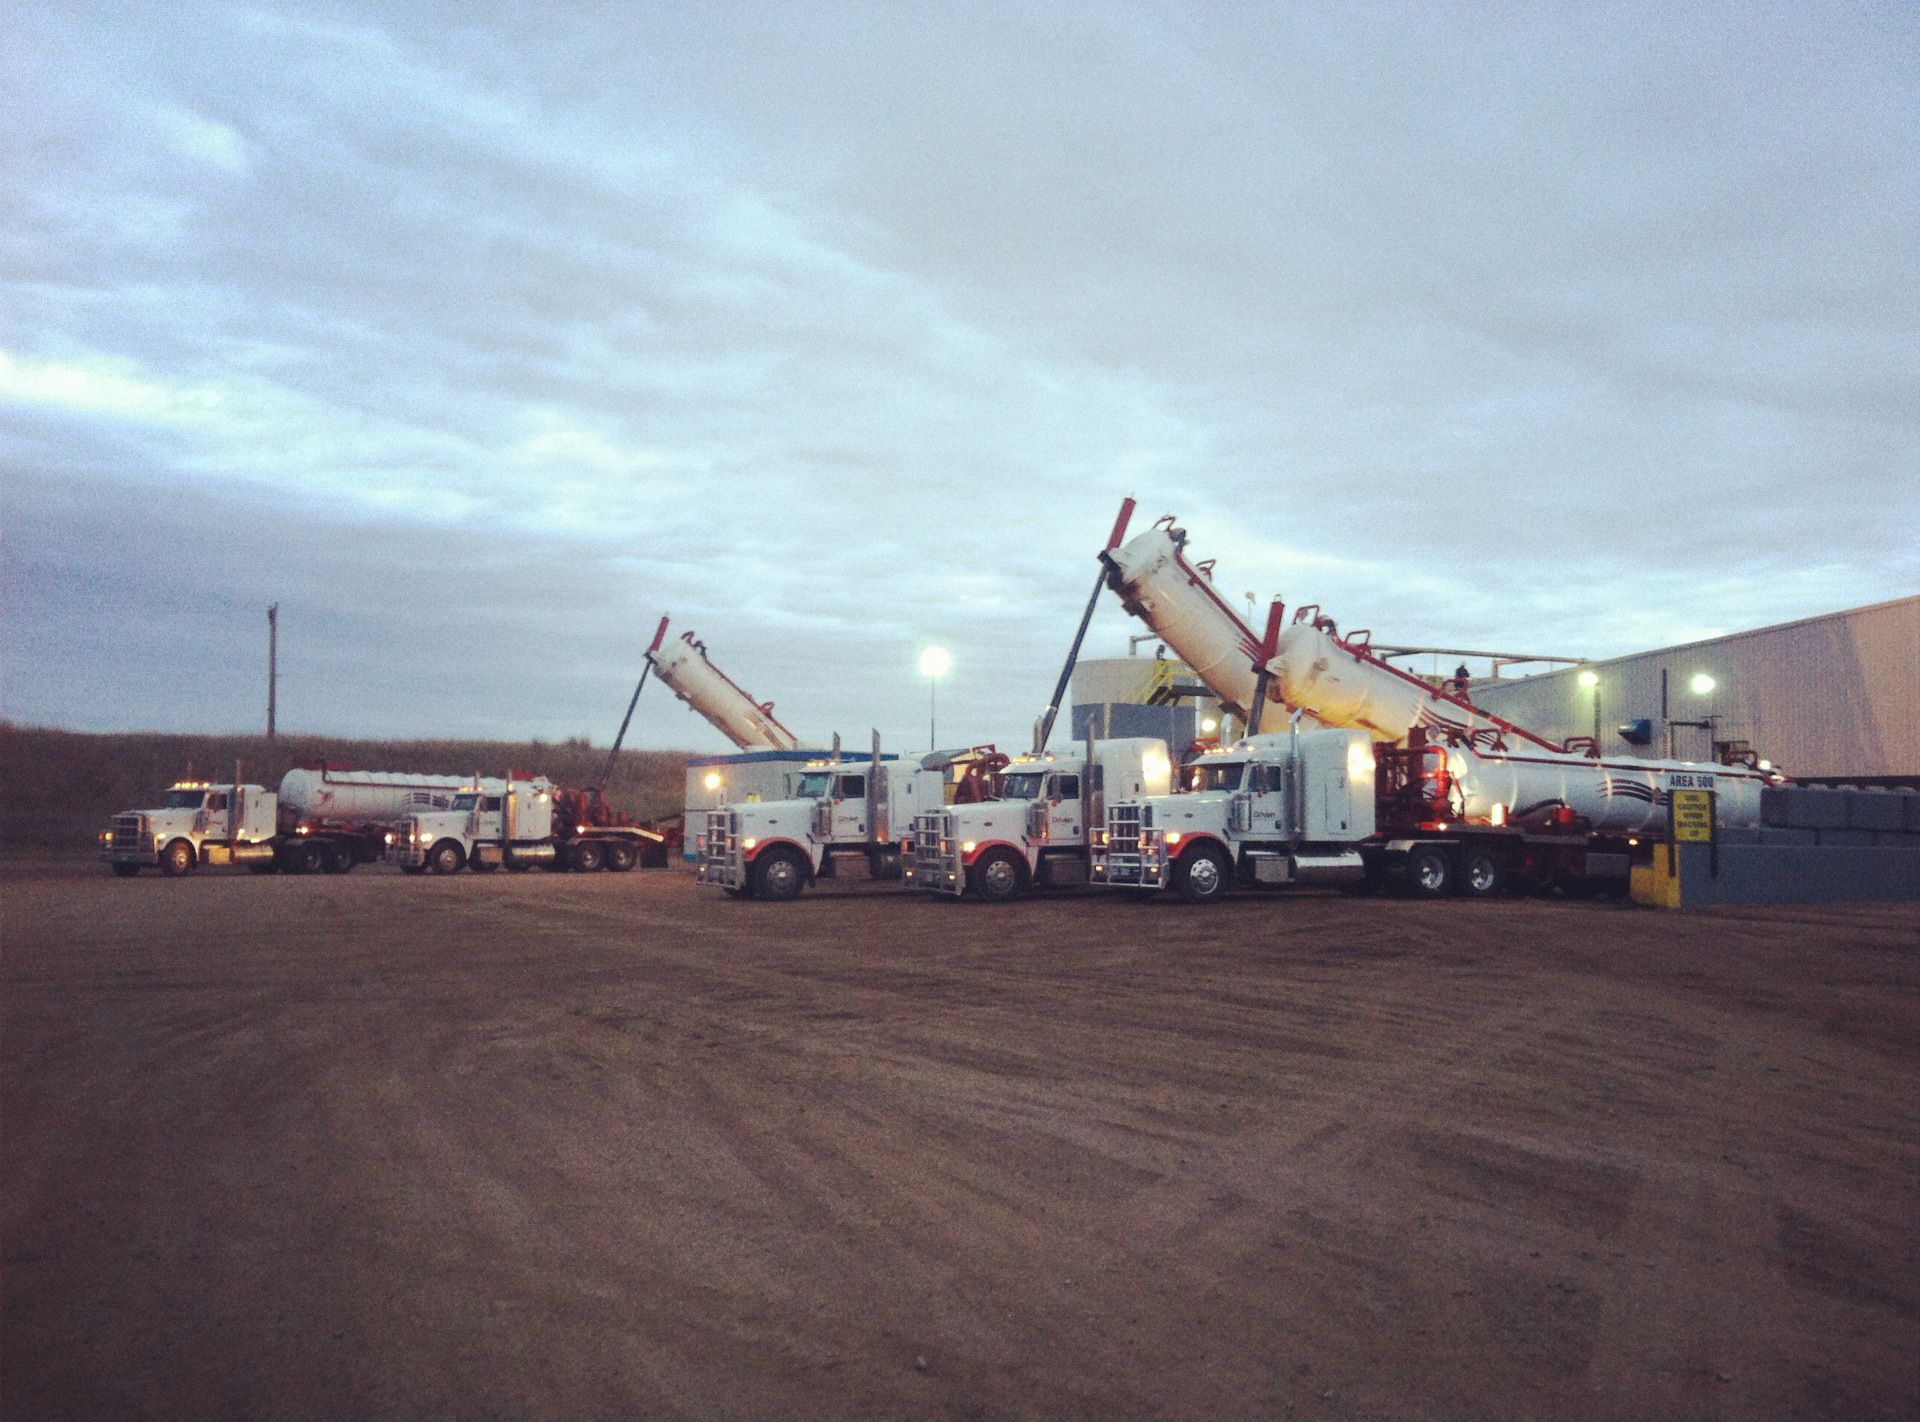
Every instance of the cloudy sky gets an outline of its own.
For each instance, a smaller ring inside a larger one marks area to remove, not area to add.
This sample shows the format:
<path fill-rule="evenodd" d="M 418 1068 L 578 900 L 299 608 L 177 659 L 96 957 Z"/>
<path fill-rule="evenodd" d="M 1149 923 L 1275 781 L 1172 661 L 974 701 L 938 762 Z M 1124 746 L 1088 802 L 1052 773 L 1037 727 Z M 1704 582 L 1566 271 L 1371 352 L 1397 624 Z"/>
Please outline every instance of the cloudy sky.
<path fill-rule="evenodd" d="M 1050 688 L 1120 497 L 1179 515 L 1228 595 L 1312 601 L 1383 639 L 1602 656 L 1913 593 L 1920 581 L 1920 11 L 1909 5 L 1553 6 L 935 5 L 73 5 L 6 0 L 0 71 L 0 587 L 5 619 L 0 716 L 76 728 L 251 729 L 264 721 L 265 606 L 282 606 L 282 727 L 352 734 L 611 735 L 662 611 L 799 731 L 925 740 L 920 647 L 950 647 L 941 736 L 1020 739 Z M 636 717 L 637 744 L 719 749 L 714 732 L 663 697 Z M 1113 653 L 1133 628 L 1109 598 L 1088 651 Z"/>

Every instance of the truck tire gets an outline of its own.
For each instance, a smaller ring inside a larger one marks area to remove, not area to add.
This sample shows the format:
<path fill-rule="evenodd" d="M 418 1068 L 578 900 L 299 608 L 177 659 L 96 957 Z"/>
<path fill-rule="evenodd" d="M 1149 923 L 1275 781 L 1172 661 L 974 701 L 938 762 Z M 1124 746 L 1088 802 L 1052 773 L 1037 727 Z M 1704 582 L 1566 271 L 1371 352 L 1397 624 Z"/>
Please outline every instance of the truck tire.
<path fill-rule="evenodd" d="M 533 866 L 531 862 L 515 856 L 509 849 L 506 853 L 503 863 L 509 873 L 524 873 L 530 871 Z"/>
<path fill-rule="evenodd" d="M 323 846 L 323 860 L 322 867 L 327 874 L 348 874 L 355 867 L 356 859 L 353 848 L 349 845 L 335 842 Z"/>
<path fill-rule="evenodd" d="M 1464 897 L 1477 898 L 1488 897 L 1499 893 L 1504 886 L 1505 876 L 1498 857 L 1490 849 L 1472 847 L 1465 855 L 1459 882 L 1459 891 Z"/>
<path fill-rule="evenodd" d="M 1200 845 L 1190 850 L 1176 862 L 1172 876 L 1173 888 L 1189 903 L 1209 903 L 1223 899 L 1232 889 L 1231 868 L 1225 857 L 1219 850 L 1207 845 Z"/>
<path fill-rule="evenodd" d="M 136 877 L 141 867 L 138 863 L 115 862 L 110 866 L 115 876 L 120 877 Z"/>
<path fill-rule="evenodd" d="M 1453 859 L 1446 849 L 1436 845 L 1418 845 L 1408 854 L 1405 869 L 1408 890 L 1414 897 L 1433 898 L 1446 896 L 1452 891 L 1456 875 Z"/>
<path fill-rule="evenodd" d="M 753 863 L 749 871 L 750 891 L 753 897 L 777 901 L 791 900 L 798 897 L 805 887 L 806 874 L 803 862 L 798 854 L 790 848 L 777 847 L 763 852 Z"/>
<path fill-rule="evenodd" d="M 605 845 L 605 867 L 609 872 L 621 873 L 630 872 L 638 862 L 639 854 L 637 846 L 623 841 L 612 841 Z"/>
<path fill-rule="evenodd" d="M 310 840 L 301 839 L 288 844 L 283 851 L 283 865 L 285 872 L 293 874 L 308 874 L 319 872 L 324 862 L 324 852 L 322 846 Z"/>
<path fill-rule="evenodd" d="M 990 903 L 1008 902 L 1020 896 L 1026 886 L 1027 872 L 1025 861 L 1011 849 L 999 848 L 984 853 L 967 871 L 968 886 L 980 901 Z"/>
<path fill-rule="evenodd" d="M 598 840 L 578 840 L 570 846 L 568 856 L 570 867 L 579 872 L 586 873 L 597 872 L 602 868 L 605 861 L 604 847 Z"/>
<path fill-rule="evenodd" d="M 178 877 L 191 874 L 197 865 L 197 853 L 189 840 L 175 839 L 165 847 L 160 860 L 162 870 L 168 877 Z"/>
<path fill-rule="evenodd" d="M 465 853 L 458 843 L 449 839 L 437 842 L 428 853 L 425 866 L 437 875 L 449 875 L 457 872 L 465 865 Z"/>

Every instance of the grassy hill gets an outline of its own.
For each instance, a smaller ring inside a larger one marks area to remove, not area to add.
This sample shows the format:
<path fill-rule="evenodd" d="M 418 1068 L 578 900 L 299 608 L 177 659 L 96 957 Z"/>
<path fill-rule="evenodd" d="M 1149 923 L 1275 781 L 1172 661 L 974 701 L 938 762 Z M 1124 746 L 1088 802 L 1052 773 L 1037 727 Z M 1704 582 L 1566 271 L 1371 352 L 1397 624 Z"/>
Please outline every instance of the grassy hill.
<path fill-rule="evenodd" d="M 584 742 L 378 741 L 283 734 L 271 742 L 260 736 L 198 736 L 155 733 L 89 734 L 0 723 L 0 844 L 92 847 L 95 835 L 117 810 L 152 806 L 159 791 L 180 778 L 230 779 L 237 758 L 245 781 L 276 788 L 285 771 L 319 760 L 360 769 L 423 773 L 500 775 L 510 768 L 547 776 L 560 785 L 586 785 L 596 778 L 608 752 Z M 624 751 L 605 789 L 609 803 L 630 814 L 649 821 L 678 813 L 682 805 L 686 752 Z"/>

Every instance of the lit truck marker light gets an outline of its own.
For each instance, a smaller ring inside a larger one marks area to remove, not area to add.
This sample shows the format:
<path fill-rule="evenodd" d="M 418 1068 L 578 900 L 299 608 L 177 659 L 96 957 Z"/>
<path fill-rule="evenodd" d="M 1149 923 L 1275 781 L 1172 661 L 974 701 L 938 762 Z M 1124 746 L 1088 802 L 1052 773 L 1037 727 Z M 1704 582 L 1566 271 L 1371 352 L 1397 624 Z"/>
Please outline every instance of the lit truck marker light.
<path fill-rule="evenodd" d="M 1169 831 L 1164 835 L 1165 843 L 1170 847 L 1178 844 L 1181 840 L 1183 836 L 1181 831 L 1176 830 Z"/>
<path fill-rule="evenodd" d="M 963 854 L 970 854 L 974 852 L 977 844 L 973 841 L 964 841 L 961 846 Z"/>
<path fill-rule="evenodd" d="M 757 847 L 758 841 L 756 837 L 748 837 L 741 840 L 742 850 L 750 851 Z"/>

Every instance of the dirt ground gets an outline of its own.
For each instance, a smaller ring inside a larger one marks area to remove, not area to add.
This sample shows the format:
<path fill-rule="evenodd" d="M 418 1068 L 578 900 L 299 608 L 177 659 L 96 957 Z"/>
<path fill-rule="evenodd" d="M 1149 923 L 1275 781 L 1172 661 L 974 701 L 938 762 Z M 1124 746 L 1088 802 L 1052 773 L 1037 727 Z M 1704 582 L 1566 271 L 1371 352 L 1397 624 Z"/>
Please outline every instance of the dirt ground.
<path fill-rule="evenodd" d="M 997 909 L 916 899 L 864 882 L 788 905 L 727 901 L 676 870 L 588 876 L 109 879 L 90 866 L 41 862 L 4 873 L 4 1404 L 8 1418 L 1765 1418 L 1898 1418 L 1920 1413 L 1920 926 L 1912 906 L 1666 913 L 1602 904 L 1361 901 L 1307 894 L 1240 898 L 1214 909 L 1061 896 Z"/>

